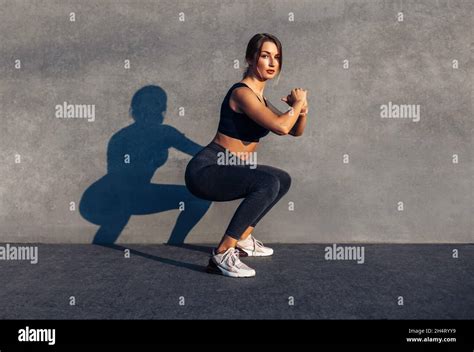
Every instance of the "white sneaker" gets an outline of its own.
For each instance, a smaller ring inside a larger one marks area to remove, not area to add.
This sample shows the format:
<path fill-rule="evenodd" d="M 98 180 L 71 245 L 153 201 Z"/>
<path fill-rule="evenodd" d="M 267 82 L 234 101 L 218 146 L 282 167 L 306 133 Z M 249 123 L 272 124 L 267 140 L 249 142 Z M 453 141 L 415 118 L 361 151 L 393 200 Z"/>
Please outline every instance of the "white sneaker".
<path fill-rule="evenodd" d="M 272 248 L 266 247 L 264 246 L 262 242 L 257 240 L 251 235 L 249 235 L 245 240 L 239 241 L 237 243 L 237 248 L 244 251 L 249 256 L 271 256 L 274 252 Z"/>
<path fill-rule="evenodd" d="M 252 277 L 256 275 L 255 270 L 247 266 L 247 265 L 240 261 L 237 249 L 231 247 L 224 252 L 217 254 L 213 250 L 212 256 L 206 269 L 207 272 L 221 274 L 225 276 L 236 277 Z"/>

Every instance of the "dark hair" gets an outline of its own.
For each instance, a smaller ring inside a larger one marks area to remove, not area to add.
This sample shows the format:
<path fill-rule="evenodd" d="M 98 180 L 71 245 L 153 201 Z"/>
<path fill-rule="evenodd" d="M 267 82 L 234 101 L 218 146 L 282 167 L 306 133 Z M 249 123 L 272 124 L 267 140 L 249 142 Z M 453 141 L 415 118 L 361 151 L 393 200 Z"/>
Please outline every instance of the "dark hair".
<path fill-rule="evenodd" d="M 269 41 L 273 42 L 277 46 L 280 58 L 278 58 L 279 64 L 278 78 L 280 74 L 282 67 L 283 56 L 282 51 L 282 47 L 281 43 L 277 37 L 268 33 L 258 33 L 253 36 L 250 40 L 247 46 L 246 55 L 246 60 L 256 65 L 260 56 L 262 47 L 265 42 Z M 247 67 L 243 74 L 243 79 L 247 76 L 250 71 L 250 66 Z"/>

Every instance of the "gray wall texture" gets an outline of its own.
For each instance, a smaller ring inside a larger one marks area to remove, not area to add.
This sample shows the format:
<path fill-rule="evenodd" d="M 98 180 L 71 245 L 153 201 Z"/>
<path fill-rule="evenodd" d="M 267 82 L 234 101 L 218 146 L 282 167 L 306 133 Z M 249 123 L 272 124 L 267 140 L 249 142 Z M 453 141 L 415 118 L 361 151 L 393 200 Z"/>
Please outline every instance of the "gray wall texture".
<path fill-rule="evenodd" d="M 0 137 L 1 162 L 0 203 L 0 242 L 36 242 L 89 243 L 98 236 L 114 239 L 118 243 L 163 243 L 172 238 L 190 243 L 207 243 L 219 240 L 240 200 L 218 203 L 198 202 L 188 194 L 184 184 L 184 169 L 193 154 L 212 139 L 216 132 L 221 101 L 231 85 L 242 78 L 246 45 L 253 34 L 266 31 L 277 36 L 283 44 L 283 71 L 277 85 L 267 81 L 265 96 L 283 111 L 287 106 L 279 100 L 295 87 L 308 88 L 309 106 L 308 125 L 303 137 L 268 135 L 258 148 L 258 162 L 281 168 L 292 174 L 293 182 L 289 192 L 256 227 L 254 235 L 263 241 L 296 243 L 361 242 L 409 243 L 436 242 L 473 242 L 473 85 L 473 1 L 461 1 L 283 1 L 22 1 L 0 1 L 0 98 L 2 118 Z M 140 108 L 155 113 L 157 120 L 144 129 L 136 128 L 129 112 L 132 97 L 141 87 L 154 86 Z M 85 111 L 73 110 L 67 105 L 88 107 Z"/>

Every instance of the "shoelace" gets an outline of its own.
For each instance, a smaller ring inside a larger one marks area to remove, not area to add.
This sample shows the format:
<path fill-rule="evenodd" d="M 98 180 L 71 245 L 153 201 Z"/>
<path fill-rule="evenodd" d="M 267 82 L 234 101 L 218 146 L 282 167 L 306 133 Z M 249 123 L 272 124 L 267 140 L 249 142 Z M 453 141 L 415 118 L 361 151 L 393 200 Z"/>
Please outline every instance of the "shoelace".
<path fill-rule="evenodd" d="M 251 250 L 255 253 L 257 252 L 259 248 L 264 248 L 264 246 L 262 242 L 256 239 L 252 236 L 251 239 L 253 243 L 253 250 Z"/>
<path fill-rule="evenodd" d="M 236 266 L 238 267 L 241 262 L 239 256 L 239 251 L 236 249 L 232 250 L 234 251 L 230 251 L 224 256 L 223 261 L 226 262 L 230 262 L 230 266 Z"/>
<path fill-rule="evenodd" d="M 262 242 L 256 239 L 251 235 L 247 238 L 251 240 L 252 244 L 252 250 L 253 252 L 257 252 L 259 248 L 264 248 L 264 246 Z"/>
<path fill-rule="evenodd" d="M 257 247 L 263 248 L 264 246 L 262 242 L 258 240 L 253 237 L 252 236 L 253 243 L 254 241 L 254 247 L 256 251 Z"/>

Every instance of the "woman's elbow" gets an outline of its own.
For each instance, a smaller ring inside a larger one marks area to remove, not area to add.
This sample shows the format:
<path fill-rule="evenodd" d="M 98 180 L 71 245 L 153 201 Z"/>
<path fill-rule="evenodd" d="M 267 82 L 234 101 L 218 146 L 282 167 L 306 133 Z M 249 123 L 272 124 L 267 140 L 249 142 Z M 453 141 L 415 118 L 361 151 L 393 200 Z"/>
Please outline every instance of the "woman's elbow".
<path fill-rule="evenodd" d="M 288 135 L 290 133 L 290 129 L 288 129 L 282 126 L 278 126 L 277 128 L 273 129 L 273 132 L 278 135 L 281 136 Z"/>

